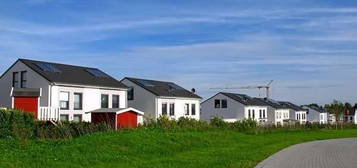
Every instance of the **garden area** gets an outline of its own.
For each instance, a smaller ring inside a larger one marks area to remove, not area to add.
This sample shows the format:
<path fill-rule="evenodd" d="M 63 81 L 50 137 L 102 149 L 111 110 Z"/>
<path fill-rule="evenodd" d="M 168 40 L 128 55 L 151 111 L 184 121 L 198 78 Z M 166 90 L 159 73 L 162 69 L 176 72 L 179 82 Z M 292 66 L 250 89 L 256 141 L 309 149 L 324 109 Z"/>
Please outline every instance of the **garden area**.
<path fill-rule="evenodd" d="M 232 123 L 226 123 L 216 117 L 209 123 L 183 118 L 175 122 L 164 117 L 156 121 L 152 121 L 136 129 L 128 130 L 113 131 L 104 125 L 95 125 L 88 123 L 56 123 L 56 124 L 34 121 L 31 115 L 11 110 L 0 110 L 0 167 L 123 167 L 237 167 L 250 168 L 277 151 L 294 144 L 316 140 L 353 137 L 357 137 L 357 130 L 355 125 L 345 125 L 337 129 L 334 125 L 309 124 L 305 125 L 293 125 L 285 127 L 259 126 L 254 121 L 248 120 Z"/>

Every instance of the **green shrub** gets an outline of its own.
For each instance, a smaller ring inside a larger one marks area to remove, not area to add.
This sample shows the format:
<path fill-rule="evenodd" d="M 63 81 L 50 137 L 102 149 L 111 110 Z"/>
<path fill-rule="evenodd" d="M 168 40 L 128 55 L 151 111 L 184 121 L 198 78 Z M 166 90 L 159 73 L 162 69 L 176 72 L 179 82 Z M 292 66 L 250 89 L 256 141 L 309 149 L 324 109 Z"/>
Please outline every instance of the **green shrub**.
<path fill-rule="evenodd" d="M 216 128 L 226 128 L 228 127 L 228 123 L 226 122 L 221 118 L 217 117 L 213 117 L 209 122 L 209 125 Z"/>
<path fill-rule="evenodd" d="M 33 135 L 35 127 L 35 121 L 33 115 L 28 113 L 25 113 L 19 110 L 10 110 L 0 109 L 0 138 L 13 137 L 18 139 L 24 142 L 31 138 L 33 138 Z"/>

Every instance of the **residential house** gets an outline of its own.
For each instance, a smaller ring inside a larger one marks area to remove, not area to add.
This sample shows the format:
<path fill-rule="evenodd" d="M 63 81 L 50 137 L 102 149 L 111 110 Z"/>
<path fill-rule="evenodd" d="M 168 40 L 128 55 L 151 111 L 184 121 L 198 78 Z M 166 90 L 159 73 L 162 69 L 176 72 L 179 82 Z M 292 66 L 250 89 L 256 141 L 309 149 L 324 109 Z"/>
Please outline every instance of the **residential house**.
<path fill-rule="evenodd" d="M 328 113 L 322 108 L 314 106 L 304 105 L 301 107 L 304 108 L 307 112 L 307 122 L 314 123 L 327 124 L 328 122 Z"/>
<path fill-rule="evenodd" d="M 292 107 L 290 107 L 285 104 L 274 100 L 269 98 L 255 98 L 265 103 L 268 107 L 268 113 L 273 114 L 274 114 L 274 119 L 272 120 L 275 125 L 284 125 L 294 123 L 296 122 L 295 113 L 295 111 L 290 108 Z"/>
<path fill-rule="evenodd" d="M 268 122 L 273 123 L 274 118 L 274 114 L 268 113 L 268 106 L 263 102 L 256 99 L 243 94 L 229 93 L 224 92 L 220 92 L 215 95 L 201 103 L 201 120 L 208 121 L 214 117 L 218 117 L 222 119 L 227 122 L 234 122 L 238 120 L 249 119 L 253 119 L 260 123 L 268 124 Z"/>
<path fill-rule="evenodd" d="M 305 124 L 307 121 L 307 110 L 297 105 L 290 102 L 284 101 L 282 101 L 278 102 L 288 107 L 292 110 L 294 111 L 295 115 L 295 120 L 301 124 Z"/>
<path fill-rule="evenodd" d="M 129 106 L 140 110 L 145 111 L 145 116 L 149 118 L 154 119 L 164 115 L 168 116 L 172 119 L 178 119 L 181 117 L 186 117 L 195 119 L 199 120 L 200 116 L 200 103 L 201 97 L 195 94 L 193 89 L 189 91 L 178 85 L 172 82 L 142 79 L 136 78 L 126 77 L 120 81 L 129 87 L 128 96 L 128 102 Z"/>
<path fill-rule="evenodd" d="M 346 110 L 345 111 L 343 116 L 344 118 L 344 122 L 346 123 L 350 123 L 357 124 L 357 112 L 356 114 L 357 109 L 348 109 Z"/>
<path fill-rule="evenodd" d="M 76 66 L 25 59 L 18 59 L 0 78 L 0 106 L 11 108 L 17 108 L 33 113 L 36 119 L 43 120 L 54 120 L 77 121 L 91 121 L 91 116 L 88 112 L 99 109 L 122 109 L 128 107 L 127 100 L 127 93 L 128 87 L 102 71 L 96 68 Z"/>

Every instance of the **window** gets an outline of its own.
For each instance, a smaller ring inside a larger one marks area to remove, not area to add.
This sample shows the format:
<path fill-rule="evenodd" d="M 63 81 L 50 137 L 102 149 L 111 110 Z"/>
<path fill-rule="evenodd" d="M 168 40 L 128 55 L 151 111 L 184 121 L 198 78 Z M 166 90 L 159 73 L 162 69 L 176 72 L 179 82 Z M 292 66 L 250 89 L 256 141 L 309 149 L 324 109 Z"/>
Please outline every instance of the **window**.
<path fill-rule="evenodd" d="M 219 99 L 215 99 L 214 104 L 215 102 L 214 106 L 215 104 L 215 108 L 220 108 L 220 100 Z"/>
<path fill-rule="evenodd" d="M 12 85 L 14 88 L 18 88 L 19 86 L 19 73 L 17 72 L 13 72 L 13 81 Z"/>
<path fill-rule="evenodd" d="M 228 100 L 225 99 L 221 100 L 222 108 L 227 108 L 227 101 Z"/>
<path fill-rule="evenodd" d="M 167 115 L 167 103 L 162 103 L 162 115 Z"/>
<path fill-rule="evenodd" d="M 194 115 L 196 114 L 196 104 L 191 104 L 191 114 Z"/>
<path fill-rule="evenodd" d="M 61 114 L 60 117 L 60 121 L 69 121 L 69 115 L 67 114 Z"/>
<path fill-rule="evenodd" d="M 112 108 L 119 108 L 119 95 L 112 95 Z"/>
<path fill-rule="evenodd" d="M 21 88 L 26 88 L 27 86 L 27 71 L 21 71 Z"/>
<path fill-rule="evenodd" d="M 251 110 L 248 110 L 248 118 L 251 118 Z"/>
<path fill-rule="evenodd" d="M 128 91 L 128 100 L 134 100 L 134 88 L 132 87 L 130 87 Z"/>
<path fill-rule="evenodd" d="M 267 111 L 263 110 L 263 118 L 266 118 L 266 112 Z"/>
<path fill-rule="evenodd" d="M 305 113 L 302 114 L 302 119 L 306 119 Z"/>
<path fill-rule="evenodd" d="M 82 110 L 82 93 L 74 93 L 74 110 Z"/>
<path fill-rule="evenodd" d="M 255 110 L 252 110 L 252 117 L 254 120 L 255 116 Z"/>
<path fill-rule="evenodd" d="M 77 122 L 81 122 L 82 120 L 82 115 L 80 114 L 74 114 L 73 117 L 73 121 Z"/>
<path fill-rule="evenodd" d="M 69 108 L 69 92 L 60 92 L 60 109 L 63 110 L 68 110 Z"/>
<path fill-rule="evenodd" d="M 262 110 L 260 108 L 259 113 L 259 118 L 262 118 Z"/>
<path fill-rule="evenodd" d="M 108 108 L 109 107 L 108 102 L 108 98 L 110 97 L 106 94 L 102 94 L 101 97 L 101 108 Z"/>
<path fill-rule="evenodd" d="M 175 105 L 176 104 L 172 103 L 170 105 L 170 109 L 169 113 L 170 111 L 170 116 L 174 116 L 175 114 Z"/>
<path fill-rule="evenodd" d="M 189 115 L 189 104 L 185 104 L 184 108 L 185 114 L 185 115 Z"/>

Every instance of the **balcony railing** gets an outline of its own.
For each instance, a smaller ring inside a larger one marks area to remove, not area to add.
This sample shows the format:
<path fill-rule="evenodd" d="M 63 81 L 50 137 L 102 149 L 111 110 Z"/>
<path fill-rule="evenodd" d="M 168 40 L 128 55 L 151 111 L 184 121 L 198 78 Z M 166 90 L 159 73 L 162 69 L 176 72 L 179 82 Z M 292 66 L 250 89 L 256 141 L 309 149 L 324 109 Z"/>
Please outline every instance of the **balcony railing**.
<path fill-rule="evenodd" d="M 38 116 L 38 120 L 47 121 L 58 121 L 60 118 L 60 108 L 56 107 L 40 107 L 39 110 Z"/>

